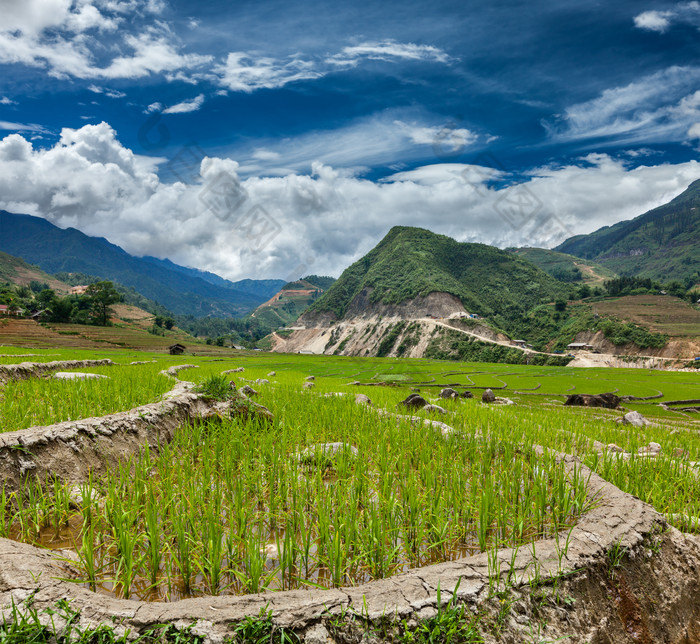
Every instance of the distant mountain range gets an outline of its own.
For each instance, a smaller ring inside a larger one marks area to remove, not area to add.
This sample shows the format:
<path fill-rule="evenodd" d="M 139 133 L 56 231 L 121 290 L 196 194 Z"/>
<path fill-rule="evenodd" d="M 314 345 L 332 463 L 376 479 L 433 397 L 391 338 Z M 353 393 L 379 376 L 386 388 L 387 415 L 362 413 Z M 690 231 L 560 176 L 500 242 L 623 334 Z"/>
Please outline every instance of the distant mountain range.
<path fill-rule="evenodd" d="M 62 229 L 41 218 L 0 211 L 0 251 L 19 257 L 48 273 L 67 272 L 83 273 L 118 282 L 125 286 L 132 287 L 143 296 L 160 304 L 176 314 L 202 316 L 243 316 L 277 293 L 284 284 L 284 280 L 246 280 L 231 282 L 214 274 L 177 265 L 172 262 L 151 257 L 137 258 L 103 238 L 90 237 L 73 228 Z"/>
<path fill-rule="evenodd" d="M 666 282 L 673 280 L 691 280 L 700 281 L 700 180 L 694 182 L 681 194 L 670 202 L 633 219 L 602 228 L 588 235 L 578 235 L 568 239 L 554 250 L 597 262 L 619 274 L 649 277 Z"/>

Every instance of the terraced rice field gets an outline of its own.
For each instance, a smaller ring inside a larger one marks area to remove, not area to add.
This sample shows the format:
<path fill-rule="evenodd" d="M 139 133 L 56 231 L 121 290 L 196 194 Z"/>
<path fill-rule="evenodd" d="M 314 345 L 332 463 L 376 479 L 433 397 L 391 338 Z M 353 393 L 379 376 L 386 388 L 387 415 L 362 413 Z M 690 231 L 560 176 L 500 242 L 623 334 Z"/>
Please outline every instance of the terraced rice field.
<path fill-rule="evenodd" d="M 0 534 L 51 548 L 73 549 L 78 559 L 78 582 L 102 593 L 164 601 L 191 596 L 354 585 L 418 567 L 507 546 L 526 547 L 534 540 L 565 534 L 596 500 L 587 498 L 585 478 L 565 474 L 553 451 L 574 454 L 609 481 L 647 501 L 681 529 L 696 529 L 691 517 L 700 516 L 698 415 L 663 402 L 700 398 L 700 374 L 629 369 L 586 369 L 447 363 L 437 361 L 276 355 L 253 353 L 226 356 L 174 358 L 142 353 L 139 358 L 156 360 L 148 365 L 127 365 L 128 353 L 93 352 L 90 358 L 112 357 L 123 365 L 84 370 L 112 376 L 110 381 L 94 381 L 94 392 L 82 387 L 90 382 L 56 383 L 48 379 L 5 384 L 1 423 L 8 428 L 105 413 L 158 399 L 173 384 L 157 372 L 178 362 L 196 365 L 179 373 L 181 379 L 204 383 L 225 399 L 232 382 L 239 388 L 247 384 L 259 391 L 254 399 L 275 414 L 272 422 L 246 417 L 182 427 L 172 443 L 153 446 L 137 458 L 77 488 L 54 480 L 28 481 L 23 490 L 4 494 Z M 637 409 L 654 424 L 639 429 L 618 423 L 623 411 L 562 406 L 567 393 L 611 393 L 639 398 L 623 402 L 626 410 Z M 415 389 L 444 410 L 408 412 L 398 404 Z M 486 406 L 479 398 L 486 387 L 515 404 Z M 474 398 L 440 399 L 438 393 L 447 386 L 474 393 Z M 639 453 L 651 442 L 660 444 L 661 454 L 653 459 Z M 21 399 L 31 399 L 31 414 L 14 412 Z M 373 405 L 356 404 L 355 394 L 368 395 Z M 420 419 L 419 425 L 405 417 L 408 413 Z M 243 372 L 222 373 L 242 366 Z"/>

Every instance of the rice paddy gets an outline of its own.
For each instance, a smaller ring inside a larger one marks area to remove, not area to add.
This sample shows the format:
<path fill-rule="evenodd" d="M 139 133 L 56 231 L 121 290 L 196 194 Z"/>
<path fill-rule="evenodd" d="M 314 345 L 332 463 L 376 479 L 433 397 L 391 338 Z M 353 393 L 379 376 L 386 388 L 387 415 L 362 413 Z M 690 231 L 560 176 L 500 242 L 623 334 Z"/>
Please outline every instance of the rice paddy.
<path fill-rule="evenodd" d="M 564 534 L 596 500 L 587 496 L 585 477 L 576 472 L 567 474 L 551 450 L 573 454 L 610 482 L 652 504 L 685 530 L 689 524 L 682 516 L 700 516 L 700 489 L 695 462 L 700 460 L 699 422 L 689 414 L 661 408 L 658 401 L 700 398 L 700 374 L 607 369 L 585 370 L 504 365 L 467 365 L 437 361 L 239 354 L 234 357 L 177 359 L 199 367 L 178 373 L 182 380 L 201 381 L 241 365 L 246 371 L 225 376 L 239 386 L 248 383 L 260 392 L 255 399 L 275 413 L 274 423 L 237 419 L 182 427 L 174 440 L 79 486 L 29 479 L 22 491 L 4 491 L 0 535 L 75 553 L 76 581 L 97 591 L 128 598 L 167 601 L 193 596 L 346 586 L 389 577 L 405 570 Z M 127 408 L 156 398 L 173 384 L 156 372 L 176 362 L 158 355 L 154 364 L 89 369 L 116 377 L 125 393 L 111 408 Z M 615 423 L 621 411 L 562 407 L 563 396 L 574 391 L 658 398 L 625 402 L 626 409 L 637 409 L 656 424 L 640 429 Z M 108 381 L 83 381 L 36 397 L 34 414 L 43 408 L 43 422 L 66 414 L 48 399 L 83 400 L 71 417 L 102 414 L 104 393 L 87 394 L 77 386 Z M 414 388 L 445 409 L 445 414 L 401 411 L 397 404 Z M 445 436 L 435 428 L 376 413 L 376 409 L 440 420 L 455 430 Z M 481 389 L 488 387 L 514 400 L 513 406 L 487 406 L 480 402 Z M 33 386 L 46 387 L 46 380 L 5 384 L 3 404 Z M 475 399 L 437 400 L 442 386 L 473 390 Z M 636 452 L 653 440 L 661 445 L 662 455 L 652 459 Z M 599 449 L 611 442 L 633 455 L 627 458 Z M 357 392 L 370 396 L 374 407 L 355 404 Z M 315 376 L 313 389 L 301 389 L 308 375 Z"/>

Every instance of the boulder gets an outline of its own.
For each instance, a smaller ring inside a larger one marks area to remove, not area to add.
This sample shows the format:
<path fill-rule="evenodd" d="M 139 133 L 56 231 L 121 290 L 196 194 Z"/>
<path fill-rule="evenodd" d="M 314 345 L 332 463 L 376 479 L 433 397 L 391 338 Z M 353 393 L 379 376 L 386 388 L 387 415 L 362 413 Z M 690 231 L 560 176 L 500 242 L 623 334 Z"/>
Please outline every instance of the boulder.
<path fill-rule="evenodd" d="M 473 396 L 472 392 L 467 390 L 459 394 L 460 397 L 462 398 L 469 399 L 473 398 Z"/>
<path fill-rule="evenodd" d="M 247 396 L 254 396 L 258 395 L 258 391 L 257 391 L 248 385 L 244 385 L 239 391 L 243 394 Z"/>
<path fill-rule="evenodd" d="M 423 397 L 416 393 L 412 393 L 404 400 L 399 403 L 399 405 L 402 405 L 411 409 L 417 409 L 422 408 L 426 406 L 427 402 Z"/>
<path fill-rule="evenodd" d="M 568 406 L 579 406 L 597 408 L 619 409 L 621 399 L 616 395 L 612 393 L 603 393 L 594 395 L 588 394 L 574 394 L 568 395 L 564 404 Z"/>
<path fill-rule="evenodd" d="M 259 385 L 269 384 L 269 381 L 266 379 L 259 378 L 261 379 L 256 379 L 254 382 Z"/>
<path fill-rule="evenodd" d="M 315 380 L 315 376 L 311 375 L 305 378 L 306 381 L 313 381 Z"/>
<path fill-rule="evenodd" d="M 274 371 L 272 371 L 267 374 L 269 376 L 267 377 L 272 377 L 276 376 L 276 372 Z"/>
<path fill-rule="evenodd" d="M 439 397 L 445 399 L 453 399 L 458 397 L 458 392 L 453 389 L 448 387 L 441 390 L 439 394 Z"/>
<path fill-rule="evenodd" d="M 625 451 L 621 447 L 613 443 L 611 443 L 606 446 L 606 450 L 609 452 L 618 453 L 622 453 Z"/>
<path fill-rule="evenodd" d="M 355 403 L 358 404 L 362 404 L 370 406 L 372 406 L 372 402 L 371 400 L 367 395 L 363 394 L 356 394 L 355 397 Z"/>
<path fill-rule="evenodd" d="M 57 372 L 52 376 L 56 379 L 67 380 L 77 380 L 100 379 L 109 379 L 108 376 L 97 374 L 92 373 L 70 372 Z"/>
<path fill-rule="evenodd" d="M 429 413 L 446 414 L 447 414 L 447 411 L 443 408 L 437 405 L 429 404 L 428 404 L 423 407 L 423 410 Z"/>
<path fill-rule="evenodd" d="M 655 457 L 661 454 L 661 445 L 655 442 L 651 442 L 646 446 L 640 447 L 637 454 L 647 456 L 651 456 Z"/>
<path fill-rule="evenodd" d="M 303 384 L 303 388 L 305 388 L 309 389 L 314 387 L 315 385 L 315 383 L 311 382 L 306 382 L 304 383 Z"/>
<path fill-rule="evenodd" d="M 643 427 L 647 426 L 651 424 L 648 420 L 637 411 L 632 411 L 625 414 L 621 419 L 623 424 L 631 425 L 637 427 Z"/>
<path fill-rule="evenodd" d="M 493 391 L 489 388 L 482 393 L 482 402 L 488 403 L 492 403 L 495 402 L 496 398 L 495 393 L 494 395 Z"/>
<path fill-rule="evenodd" d="M 515 405 L 514 401 L 508 398 L 502 397 L 496 397 L 494 401 L 493 402 L 494 404 L 507 405 Z"/>

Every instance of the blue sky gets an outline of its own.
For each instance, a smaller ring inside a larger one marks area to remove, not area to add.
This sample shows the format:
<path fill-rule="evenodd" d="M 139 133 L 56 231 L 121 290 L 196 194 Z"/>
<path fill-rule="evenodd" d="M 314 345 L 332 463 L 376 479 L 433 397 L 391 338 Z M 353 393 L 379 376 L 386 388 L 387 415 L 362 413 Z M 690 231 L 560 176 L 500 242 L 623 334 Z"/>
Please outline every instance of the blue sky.
<path fill-rule="evenodd" d="M 195 2 L 156 0 L 0 0 L 0 208 L 46 217 L 55 223 L 106 237 L 135 254 L 152 254 L 233 277 L 289 277 L 300 271 L 337 273 L 374 245 L 392 224 L 421 225 L 463 240 L 496 244 L 552 246 L 566 237 L 634 216 L 676 195 L 700 175 L 696 158 L 700 135 L 700 2 L 451 2 Z M 242 197 L 225 214 L 206 199 L 223 174 Z"/>

